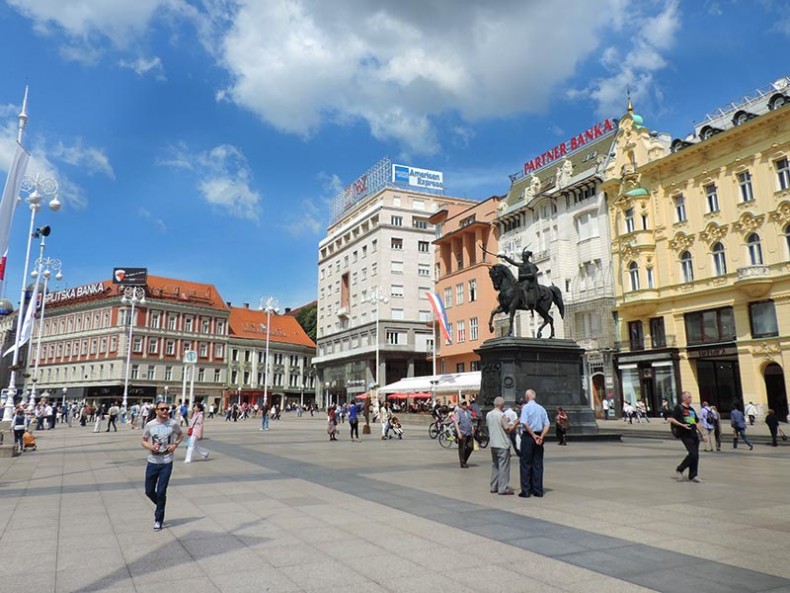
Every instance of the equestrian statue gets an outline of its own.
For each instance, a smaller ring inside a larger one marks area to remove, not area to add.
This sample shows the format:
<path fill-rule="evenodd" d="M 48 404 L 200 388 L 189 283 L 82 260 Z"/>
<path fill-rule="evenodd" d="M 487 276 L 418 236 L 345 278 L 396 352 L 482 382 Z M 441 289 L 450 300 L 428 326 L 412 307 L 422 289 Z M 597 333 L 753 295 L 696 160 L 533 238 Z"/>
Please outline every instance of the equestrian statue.
<path fill-rule="evenodd" d="M 509 327 L 508 336 L 512 336 L 514 317 L 517 310 L 527 310 L 538 313 L 543 318 L 543 324 L 537 329 L 537 337 L 540 338 L 543 329 L 546 325 L 550 326 L 550 339 L 555 337 L 553 318 L 549 313 L 552 305 L 556 305 L 561 317 L 564 318 L 564 306 L 560 289 L 553 285 L 549 287 L 537 283 L 538 266 L 530 260 L 532 252 L 525 248 L 522 253 L 522 261 L 517 261 L 503 254 L 495 256 L 518 268 L 518 279 L 514 276 L 509 267 L 503 264 L 495 264 L 490 268 L 489 273 L 494 287 L 498 292 L 498 300 L 499 306 L 492 311 L 489 321 L 489 331 L 494 332 L 493 320 L 495 315 L 502 313 L 509 314 Z M 491 254 L 483 249 L 485 253 Z"/>

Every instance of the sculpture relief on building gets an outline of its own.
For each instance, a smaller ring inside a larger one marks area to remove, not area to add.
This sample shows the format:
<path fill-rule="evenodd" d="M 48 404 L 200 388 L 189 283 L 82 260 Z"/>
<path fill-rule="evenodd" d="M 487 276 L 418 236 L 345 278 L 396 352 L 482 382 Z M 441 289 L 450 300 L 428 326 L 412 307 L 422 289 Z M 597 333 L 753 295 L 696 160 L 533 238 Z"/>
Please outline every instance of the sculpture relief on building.
<path fill-rule="evenodd" d="M 571 161 L 566 158 L 556 170 L 555 175 L 555 184 L 558 189 L 562 189 L 568 185 L 569 185 L 573 172 L 573 167 Z"/>
<path fill-rule="evenodd" d="M 694 235 L 688 235 L 683 232 L 677 232 L 674 237 L 669 243 L 670 248 L 677 252 L 684 251 L 688 249 L 693 245 L 694 241 Z"/>
<path fill-rule="evenodd" d="M 727 233 L 727 225 L 719 225 L 711 221 L 700 235 L 701 240 L 705 243 L 710 244 L 721 240 Z"/>
<path fill-rule="evenodd" d="M 786 201 L 783 201 L 776 210 L 770 213 L 770 220 L 784 224 L 790 221 L 790 202 Z"/>
<path fill-rule="evenodd" d="M 530 179 L 528 184 L 524 189 L 522 195 L 523 199 L 528 203 L 540 192 L 541 188 L 541 181 L 534 173 L 530 175 Z"/>
<path fill-rule="evenodd" d="M 756 216 L 753 215 L 749 212 L 745 212 L 733 226 L 733 231 L 745 235 L 754 232 L 763 224 L 765 216 L 763 214 Z"/>

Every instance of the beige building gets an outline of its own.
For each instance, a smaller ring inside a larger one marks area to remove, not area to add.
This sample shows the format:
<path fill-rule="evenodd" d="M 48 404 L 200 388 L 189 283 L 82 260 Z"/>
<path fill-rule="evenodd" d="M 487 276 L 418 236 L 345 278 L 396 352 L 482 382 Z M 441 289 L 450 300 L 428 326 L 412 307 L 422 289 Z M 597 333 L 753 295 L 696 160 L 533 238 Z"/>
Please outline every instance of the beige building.
<path fill-rule="evenodd" d="M 318 272 L 317 356 L 314 360 L 320 388 L 326 401 L 345 401 L 363 393 L 373 384 L 385 385 L 406 377 L 431 374 L 432 366 L 429 358 L 433 348 L 433 317 L 426 293 L 434 290 L 434 270 L 433 242 L 436 232 L 429 220 L 431 214 L 449 204 L 473 205 L 472 201 L 443 196 L 442 173 L 393 164 L 384 158 L 334 199 L 333 217 L 326 236 L 319 244 Z"/>
<path fill-rule="evenodd" d="M 617 364 L 624 400 L 644 400 L 656 411 L 664 398 L 674 406 L 682 389 L 692 391 L 695 401 L 704 400 L 717 404 L 726 415 L 735 405 L 754 402 L 762 416 L 769 406 L 783 419 L 788 414 L 786 368 L 790 361 L 790 115 L 784 79 L 746 102 L 707 118 L 690 137 L 670 143 L 649 131 L 632 108 L 621 120 L 615 146 L 615 157 L 607 167 L 604 188 L 609 198 L 617 314 L 621 344 Z"/>

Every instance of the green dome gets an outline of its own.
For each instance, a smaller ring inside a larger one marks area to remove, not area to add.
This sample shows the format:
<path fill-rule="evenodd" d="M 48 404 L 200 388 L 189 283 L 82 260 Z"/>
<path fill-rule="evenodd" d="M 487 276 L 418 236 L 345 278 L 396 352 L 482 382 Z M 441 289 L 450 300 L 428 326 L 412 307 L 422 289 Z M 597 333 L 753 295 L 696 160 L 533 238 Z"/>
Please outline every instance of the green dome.
<path fill-rule="evenodd" d="M 631 114 L 633 120 L 635 124 L 639 126 L 643 126 L 643 118 L 639 115 L 635 113 Z"/>
<path fill-rule="evenodd" d="M 648 196 L 649 192 L 645 189 L 640 187 L 629 191 L 624 194 L 629 197 L 637 197 Z"/>

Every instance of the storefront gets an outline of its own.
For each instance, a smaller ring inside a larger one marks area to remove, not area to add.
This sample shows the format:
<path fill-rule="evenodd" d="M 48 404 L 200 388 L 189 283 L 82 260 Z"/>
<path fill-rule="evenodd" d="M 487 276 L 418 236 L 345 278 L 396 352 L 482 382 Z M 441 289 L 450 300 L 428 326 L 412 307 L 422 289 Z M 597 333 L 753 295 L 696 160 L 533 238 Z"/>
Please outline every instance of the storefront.
<path fill-rule="evenodd" d="M 679 401 L 678 395 L 681 389 L 679 366 L 678 360 L 680 356 L 676 348 L 663 351 L 652 351 L 648 354 L 643 353 L 635 354 L 622 354 L 617 357 L 617 368 L 619 376 L 622 398 L 622 402 L 629 402 L 634 406 L 639 400 L 644 399 L 649 414 L 653 416 L 658 415 L 665 399 L 672 409 Z"/>
<path fill-rule="evenodd" d="M 697 379 L 698 398 L 694 393 L 694 400 L 699 402 L 706 401 L 712 405 L 716 405 L 718 410 L 724 417 L 728 416 L 736 403 L 743 406 L 743 397 L 737 347 L 734 341 L 712 345 L 688 346 L 688 357 Z"/>

